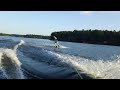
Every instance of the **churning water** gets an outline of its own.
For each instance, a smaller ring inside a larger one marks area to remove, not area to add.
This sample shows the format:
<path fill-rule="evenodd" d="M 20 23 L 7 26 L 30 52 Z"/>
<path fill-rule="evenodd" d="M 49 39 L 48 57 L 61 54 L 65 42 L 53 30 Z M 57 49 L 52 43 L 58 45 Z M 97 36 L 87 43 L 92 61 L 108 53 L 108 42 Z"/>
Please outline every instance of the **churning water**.
<path fill-rule="evenodd" d="M 118 46 L 117 46 L 97 45 L 67 42 L 63 42 L 59 41 L 59 44 L 62 46 L 59 48 L 55 48 L 54 46 L 54 42 L 49 40 L 41 39 L 20 38 L 14 37 L 0 37 L 0 78 L 3 79 L 35 79 L 33 78 L 40 79 L 89 79 L 93 78 L 100 79 L 98 78 L 105 79 L 120 79 L 120 47 Z M 20 45 L 20 40 L 24 40 L 22 42 L 23 45 Z"/>

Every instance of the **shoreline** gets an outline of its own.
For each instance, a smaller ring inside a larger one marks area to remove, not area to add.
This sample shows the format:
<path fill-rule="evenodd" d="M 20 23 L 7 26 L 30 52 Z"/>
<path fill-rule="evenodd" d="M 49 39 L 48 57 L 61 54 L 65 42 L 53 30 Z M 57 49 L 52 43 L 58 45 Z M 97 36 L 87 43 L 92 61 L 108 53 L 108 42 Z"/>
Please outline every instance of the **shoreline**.
<path fill-rule="evenodd" d="M 97 45 L 101 45 L 114 46 L 120 46 L 120 45 L 117 45 L 106 43 L 107 44 L 103 43 L 105 44 L 99 43 L 89 43 L 87 42 L 83 43 L 85 42 L 81 42 L 69 41 L 59 40 L 57 41 L 67 42 L 76 43 L 89 44 Z M 38 39 L 45 39 L 53 41 L 55 41 L 49 38 L 39 38 L 27 37 L 22 37 L 20 38 L 25 38 Z M 12 37 L 21 37 L 19 36 L 9 36 Z M 6 36 L 6 35 L 5 34 L 5 36 Z"/>

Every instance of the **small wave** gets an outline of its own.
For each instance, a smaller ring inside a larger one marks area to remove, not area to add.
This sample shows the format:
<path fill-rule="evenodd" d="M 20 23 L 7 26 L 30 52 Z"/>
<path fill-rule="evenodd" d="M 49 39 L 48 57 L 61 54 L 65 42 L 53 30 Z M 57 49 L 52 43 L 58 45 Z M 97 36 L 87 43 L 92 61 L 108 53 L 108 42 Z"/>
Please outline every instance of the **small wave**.
<path fill-rule="evenodd" d="M 49 51 L 50 54 L 59 58 L 60 61 L 61 59 L 61 61 L 66 63 L 73 67 L 78 73 L 79 74 L 86 73 L 87 74 L 94 78 L 109 79 L 120 79 L 120 62 L 119 55 L 117 59 L 113 61 L 109 60 L 105 61 L 101 60 L 95 61 L 97 60 L 92 60 L 84 58 L 73 56 L 63 54 L 59 54 Z M 79 72 L 80 69 L 80 73 Z"/>
<path fill-rule="evenodd" d="M 28 77 L 29 79 L 29 76 L 32 76 L 32 78 L 43 79 L 63 79 L 68 78 L 72 79 L 75 78 L 73 79 L 79 78 L 75 71 L 70 68 L 66 67 L 59 67 L 56 65 L 51 64 L 49 65 L 46 63 L 42 62 L 38 63 L 40 62 L 34 60 L 30 58 L 25 56 L 26 55 L 21 52 L 21 51 L 17 50 L 19 51 L 18 55 L 19 54 L 18 56 L 22 58 L 20 59 L 23 64 L 24 62 L 24 65 L 22 65 L 22 70 L 23 68 L 26 73 L 26 71 L 30 72 L 27 74 L 29 75 Z M 54 58 L 53 62 L 55 60 Z M 57 61 L 56 63 L 58 63 Z M 47 51 L 46 52 L 47 54 Z"/>
<path fill-rule="evenodd" d="M 24 45 L 37 47 L 46 48 L 44 47 L 52 48 L 56 48 L 55 45 L 55 44 L 42 43 L 37 44 L 35 43 L 31 43 L 29 42 Z M 58 49 L 59 48 L 68 48 L 70 47 L 62 46 L 64 45 L 59 45 Z"/>
<path fill-rule="evenodd" d="M 21 70 L 21 64 L 22 64 L 19 60 L 16 53 L 16 48 L 17 50 L 18 46 L 16 46 L 22 44 L 20 43 L 18 44 L 15 46 L 15 50 L 10 49 L 6 48 L 0 48 L 0 67 L 3 72 L 4 76 L 8 79 L 24 79 L 24 76 Z"/>
<path fill-rule="evenodd" d="M 111 79 L 120 79 L 120 64 L 119 61 L 120 63 L 119 55 L 117 59 L 112 61 L 113 60 L 105 60 L 107 61 L 102 60 L 98 59 L 100 60 L 95 60 L 88 58 L 81 57 L 77 56 L 67 55 L 69 54 L 56 53 L 53 51 L 43 50 L 45 49 L 29 46 L 31 47 L 25 46 L 20 50 L 25 54 L 23 55 L 26 55 L 34 60 L 37 60 L 41 62 L 49 63 L 53 65 L 64 67 L 64 66 L 68 67 L 68 65 L 72 67 L 72 68 L 76 70 L 76 71 L 81 77 L 81 74 L 85 74 L 94 78 Z"/>
<path fill-rule="evenodd" d="M 21 45 L 25 43 L 22 39 L 19 44 L 18 42 L 18 44 L 14 46 L 14 47 L 13 49 L 15 53 L 17 49 L 17 48 Z"/>

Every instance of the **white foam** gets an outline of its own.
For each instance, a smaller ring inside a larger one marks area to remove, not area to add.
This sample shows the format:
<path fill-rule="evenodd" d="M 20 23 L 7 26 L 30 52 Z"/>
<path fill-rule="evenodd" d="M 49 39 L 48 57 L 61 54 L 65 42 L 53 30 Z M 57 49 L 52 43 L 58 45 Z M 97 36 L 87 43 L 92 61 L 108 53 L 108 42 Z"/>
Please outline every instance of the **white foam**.
<path fill-rule="evenodd" d="M 25 43 L 22 39 L 20 42 L 20 44 L 19 42 L 16 46 L 15 44 L 13 51 L 14 49 L 15 53 L 18 47 L 19 46 Z"/>
<path fill-rule="evenodd" d="M 90 74 L 96 78 L 109 79 L 120 79 L 120 61 L 119 56 L 117 59 L 113 61 L 109 60 L 106 61 L 100 60 L 97 61 L 84 58 L 73 56 L 61 54 L 59 54 L 49 51 L 49 55 L 50 54 L 59 58 L 59 60 L 61 60 L 63 62 L 67 63 L 73 67 L 74 69 L 78 71 L 79 70 L 85 71 L 83 72 L 89 74 Z"/>
<path fill-rule="evenodd" d="M 19 46 L 23 44 L 25 42 L 21 40 L 21 42 L 15 46 L 14 50 L 6 48 L 0 48 L 0 68 L 1 68 L 3 72 L 6 77 L 6 78 L 11 79 L 24 79 L 24 76 L 21 70 L 21 66 L 22 64 L 19 60 L 17 56 L 16 51 L 18 47 Z"/>

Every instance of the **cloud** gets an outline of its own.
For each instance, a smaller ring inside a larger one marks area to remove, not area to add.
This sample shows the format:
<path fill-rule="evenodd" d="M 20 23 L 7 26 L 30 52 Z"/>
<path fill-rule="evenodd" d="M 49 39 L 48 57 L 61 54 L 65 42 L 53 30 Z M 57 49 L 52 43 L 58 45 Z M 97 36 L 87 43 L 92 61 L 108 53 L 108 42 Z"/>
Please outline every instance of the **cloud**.
<path fill-rule="evenodd" d="M 120 13 L 120 11 L 80 11 L 80 14 L 91 15 L 89 14 L 100 13 Z"/>
<path fill-rule="evenodd" d="M 120 11 L 98 11 L 99 13 L 120 13 Z M 97 12 L 97 11 L 96 11 L 96 12 Z"/>
<path fill-rule="evenodd" d="M 85 14 L 88 15 L 94 13 L 96 11 L 80 11 L 81 14 Z"/>

